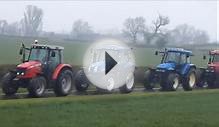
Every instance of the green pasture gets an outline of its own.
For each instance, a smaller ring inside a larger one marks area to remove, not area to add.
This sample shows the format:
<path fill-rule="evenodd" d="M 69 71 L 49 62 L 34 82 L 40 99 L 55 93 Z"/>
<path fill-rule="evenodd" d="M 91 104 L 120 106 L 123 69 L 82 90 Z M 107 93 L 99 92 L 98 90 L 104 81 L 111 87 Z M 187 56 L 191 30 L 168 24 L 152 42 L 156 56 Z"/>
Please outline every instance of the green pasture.
<path fill-rule="evenodd" d="M 197 91 L 187 92 L 180 91 L 174 92 L 152 93 L 133 93 L 124 95 L 124 94 L 82 96 L 54 97 L 49 98 L 6 100 L 0 100 L 0 125 L 3 127 L 43 127 L 41 126 L 50 127 L 121 127 L 195 127 L 218 127 L 219 123 L 218 119 L 219 117 L 219 95 L 219 90 L 201 90 Z"/>

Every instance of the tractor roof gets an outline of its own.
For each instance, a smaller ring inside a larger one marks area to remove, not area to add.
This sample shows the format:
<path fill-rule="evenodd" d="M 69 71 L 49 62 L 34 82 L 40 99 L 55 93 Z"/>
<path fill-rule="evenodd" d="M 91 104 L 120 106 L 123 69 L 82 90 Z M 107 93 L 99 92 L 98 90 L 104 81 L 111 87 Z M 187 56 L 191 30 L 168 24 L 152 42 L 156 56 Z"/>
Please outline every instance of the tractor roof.
<path fill-rule="evenodd" d="M 192 51 L 186 50 L 182 48 L 166 48 L 165 51 L 168 52 L 176 52 L 189 55 L 192 56 L 192 54 L 193 56 Z"/>
<path fill-rule="evenodd" d="M 208 52 L 210 53 L 208 54 L 213 55 L 219 55 L 219 50 L 213 50 Z"/>
<path fill-rule="evenodd" d="M 36 44 L 32 44 L 32 46 L 30 47 L 35 48 L 42 48 L 49 49 L 58 50 L 62 50 L 65 48 L 63 47 L 54 45 L 50 45 Z"/>

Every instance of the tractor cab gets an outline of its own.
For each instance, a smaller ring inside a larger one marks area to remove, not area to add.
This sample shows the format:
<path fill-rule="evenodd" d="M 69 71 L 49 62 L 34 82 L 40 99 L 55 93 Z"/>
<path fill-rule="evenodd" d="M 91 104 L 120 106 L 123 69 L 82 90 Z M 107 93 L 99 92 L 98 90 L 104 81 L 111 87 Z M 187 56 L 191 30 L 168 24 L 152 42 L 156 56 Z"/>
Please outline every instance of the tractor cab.
<path fill-rule="evenodd" d="M 112 55 L 118 56 L 117 62 L 118 60 L 118 66 L 122 66 L 127 65 L 128 67 L 133 66 L 134 66 L 133 62 L 131 61 L 134 61 L 130 58 L 132 58 L 131 53 L 132 52 L 130 48 L 118 47 L 120 46 L 112 45 L 108 45 L 110 46 L 103 47 L 99 47 L 94 50 L 91 50 L 92 58 L 90 59 L 90 63 L 92 63 L 89 69 L 91 72 L 93 68 L 94 70 L 92 71 L 97 71 L 102 72 L 100 71 L 105 71 L 105 52 L 107 52 L 111 54 Z M 125 56 L 127 57 L 124 57 Z"/>
<path fill-rule="evenodd" d="M 186 70 L 182 70 L 187 66 L 190 66 L 191 62 L 191 60 L 190 60 L 192 55 L 193 55 L 191 51 L 186 50 L 179 48 L 167 48 L 163 51 L 157 52 L 157 50 L 155 54 L 157 55 L 159 53 L 162 55 L 161 64 L 157 65 L 157 67 L 156 67 L 158 71 L 171 71 L 175 70 L 180 72 L 178 73 L 184 73 L 182 72 Z"/>
<path fill-rule="evenodd" d="M 209 58 L 207 67 L 206 71 L 211 72 L 218 72 L 219 74 L 219 50 L 211 50 L 213 51 L 209 51 Z M 206 56 L 203 56 L 203 59 L 206 59 Z"/>

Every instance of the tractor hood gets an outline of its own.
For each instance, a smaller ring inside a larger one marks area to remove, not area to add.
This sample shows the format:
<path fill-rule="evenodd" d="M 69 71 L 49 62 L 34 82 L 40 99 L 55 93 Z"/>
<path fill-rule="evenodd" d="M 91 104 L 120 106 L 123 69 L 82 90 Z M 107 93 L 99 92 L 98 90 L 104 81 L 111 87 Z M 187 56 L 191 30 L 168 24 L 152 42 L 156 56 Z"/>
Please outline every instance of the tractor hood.
<path fill-rule="evenodd" d="M 23 63 L 18 65 L 17 68 L 24 69 L 31 69 L 32 68 L 41 66 L 41 63 L 38 61 L 27 61 L 29 62 L 25 62 Z"/>
<path fill-rule="evenodd" d="M 175 68 L 175 63 L 163 63 L 158 65 L 157 66 L 156 68 L 158 69 L 167 70 L 174 70 Z"/>

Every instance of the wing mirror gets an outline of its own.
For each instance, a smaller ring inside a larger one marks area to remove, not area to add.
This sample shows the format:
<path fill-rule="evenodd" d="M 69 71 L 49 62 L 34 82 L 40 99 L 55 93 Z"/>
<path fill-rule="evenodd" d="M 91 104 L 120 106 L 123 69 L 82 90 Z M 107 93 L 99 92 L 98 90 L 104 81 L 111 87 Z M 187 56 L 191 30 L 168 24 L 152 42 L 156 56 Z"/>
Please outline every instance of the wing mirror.
<path fill-rule="evenodd" d="M 158 55 L 159 52 L 157 51 L 155 51 L 155 55 Z"/>
<path fill-rule="evenodd" d="M 55 57 L 56 55 L 57 54 L 53 51 L 51 55 L 51 57 Z"/>

